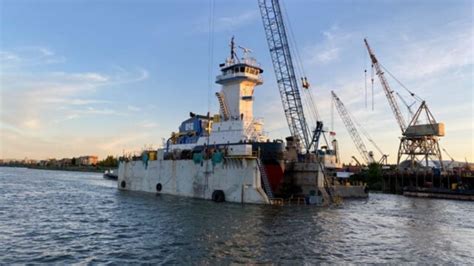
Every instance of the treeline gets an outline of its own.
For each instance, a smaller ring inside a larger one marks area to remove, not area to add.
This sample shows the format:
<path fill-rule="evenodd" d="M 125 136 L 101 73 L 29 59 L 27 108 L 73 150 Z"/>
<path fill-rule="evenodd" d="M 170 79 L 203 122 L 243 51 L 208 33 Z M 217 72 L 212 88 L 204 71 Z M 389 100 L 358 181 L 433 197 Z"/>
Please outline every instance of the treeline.
<path fill-rule="evenodd" d="M 118 167 L 118 158 L 111 155 L 108 155 L 106 158 L 100 161 L 98 161 L 97 166 L 103 167 L 116 168 Z"/>

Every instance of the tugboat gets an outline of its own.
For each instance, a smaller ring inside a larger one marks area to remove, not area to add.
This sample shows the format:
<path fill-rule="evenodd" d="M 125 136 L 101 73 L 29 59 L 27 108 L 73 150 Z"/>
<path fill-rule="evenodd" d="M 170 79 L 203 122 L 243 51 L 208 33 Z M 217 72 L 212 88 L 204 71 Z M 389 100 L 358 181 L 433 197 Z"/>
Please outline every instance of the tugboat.
<path fill-rule="evenodd" d="M 230 45 L 230 55 L 220 66 L 220 73 L 216 78 L 216 83 L 222 86 L 220 91 L 215 94 L 219 103 L 219 113 L 214 115 L 189 113 L 189 117 L 180 124 L 178 132 L 172 132 L 164 148 L 154 151 L 157 156 L 149 156 L 148 150 L 136 159 L 122 157 L 119 164 L 118 189 L 160 193 L 222 201 L 245 203 L 270 204 L 276 201 L 277 197 L 284 196 L 290 191 L 288 184 L 296 182 L 300 179 L 285 173 L 286 161 L 285 154 L 294 148 L 294 139 L 289 139 L 287 147 L 280 139 L 270 140 L 263 132 L 263 119 L 255 118 L 253 114 L 254 94 L 255 88 L 263 83 L 262 75 L 263 71 L 255 59 L 251 57 L 249 49 L 244 49 L 244 57 L 238 58 L 233 38 Z M 298 189 L 314 195 L 322 195 L 320 191 L 323 186 L 322 174 L 317 166 L 310 169 L 302 169 L 307 173 L 312 172 L 312 181 L 304 178 L 310 185 L 309 189 Z"/>
<path fill-rule="evenodd" d="M 104 171 L 103 177 L 104 179 L 117 180 L 118 178 L 118 176 L 117 171 L 113 172 L 115 171 L 111 169 Z"/>

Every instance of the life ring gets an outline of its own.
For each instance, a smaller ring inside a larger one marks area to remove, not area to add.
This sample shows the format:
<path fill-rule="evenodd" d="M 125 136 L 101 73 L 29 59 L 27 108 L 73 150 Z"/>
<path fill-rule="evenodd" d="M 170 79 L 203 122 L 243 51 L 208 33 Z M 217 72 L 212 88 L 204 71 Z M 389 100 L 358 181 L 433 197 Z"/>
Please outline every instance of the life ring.
<path fill-rule="evenodd" d="M 215 190 L 212 194 L 212 200 L 216 202 L 224 202 L 225 200 L 225 195 L 223 191 L 221 190 Z"/>
<path fill-rule="evenodd" d="M 120 185 L 121 185 L 122 188 L 125 188 L 126 186 L 126 182 L 124 181 L 122 181 Z"/>
<path fill-rule="evenodd" d="M 163 184 L 159 183 L 156 185 L 156 189 L 159 193 L 162 189 L 162 185 Z"/>

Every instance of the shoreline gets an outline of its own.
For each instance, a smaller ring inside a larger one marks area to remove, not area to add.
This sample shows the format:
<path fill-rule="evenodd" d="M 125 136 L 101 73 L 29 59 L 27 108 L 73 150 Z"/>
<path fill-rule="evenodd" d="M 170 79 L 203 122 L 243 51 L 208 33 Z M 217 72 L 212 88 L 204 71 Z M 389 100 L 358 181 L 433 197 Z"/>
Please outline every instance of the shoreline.
<path fill-rule="evenodd" d="M 38 170 L 49 170 L 60 171 L 81 172 L 102 173 L 111 168 L 92 168 L 76 167 L 71 168 L 55 167 L 44 167 L 40 166 L 22 165 L 0 165 L 0 167 L 21 168 L 33 169 Z"/>

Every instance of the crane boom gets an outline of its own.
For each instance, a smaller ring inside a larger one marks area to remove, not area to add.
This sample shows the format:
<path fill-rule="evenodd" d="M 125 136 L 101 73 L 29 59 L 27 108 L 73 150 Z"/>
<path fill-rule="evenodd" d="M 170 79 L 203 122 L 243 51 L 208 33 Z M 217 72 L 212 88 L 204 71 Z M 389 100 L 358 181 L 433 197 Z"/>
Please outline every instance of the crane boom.
<path fill-rule="evenodd" d="M 394 91 L 390 87 L 385 77 L 381 67 L 373 51 L 369 45 L 367 39 L 364 39 L 365 44 L 372 62 L 372 65 L 375 67 L 377 76 L 378 76 L 390 106 L 394 115 L 403 134 L 407 128 L 405 120 L 401 112 L 397 102 L 394 95 L 393 96 Z"/>
<path fill-rule="evenodd" d="M 369 153 L 362 139 L 359 134 L 355 125 L 351 119 L 349 114 L 347 110 L 342 102 L 336 94 L 331 90 L 332 97 L 337 110 L 353 141 L 356 147 L 360 154 L 367 164 L 374 163 L 373 157 Z"/>
<path fill-rule="evenodd" d="M 294 68 L 287 36 L 280 6 L 278 0 L 259 0 L 258 2 L 263 22 L 264 29 L 270 52 L 272 61 L 274 68 L 282 102 L 287 122 L 289 126 L 290 134 L 296 137 L 304 143 L 304 147 L 308 152 L 316 141 L 319 135 L 314 134 L 312 137 L 304 115 L 303 107 Z"/>

